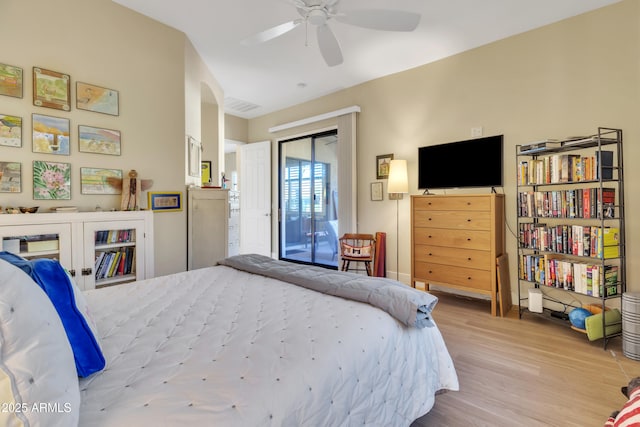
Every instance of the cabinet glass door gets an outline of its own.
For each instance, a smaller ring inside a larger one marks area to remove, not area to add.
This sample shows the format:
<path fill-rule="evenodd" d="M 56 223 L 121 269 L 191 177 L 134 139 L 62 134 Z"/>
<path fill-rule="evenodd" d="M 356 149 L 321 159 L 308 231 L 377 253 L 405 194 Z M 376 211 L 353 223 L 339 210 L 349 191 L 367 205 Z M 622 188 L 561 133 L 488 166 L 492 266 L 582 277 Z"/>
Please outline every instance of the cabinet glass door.
<path fill-rule="evenodd" d="M 2 240 L 2 250 L 14 253 L 26 259 L 47 258 L 59 260 L 62 265 L 73 274 L 73 268 L 71 254 L 71 228 L 69 224 L 43 224 L 39 225 L 35 225 L 8 227 L 3 228 L 0 232 L 0 237 Z"/>

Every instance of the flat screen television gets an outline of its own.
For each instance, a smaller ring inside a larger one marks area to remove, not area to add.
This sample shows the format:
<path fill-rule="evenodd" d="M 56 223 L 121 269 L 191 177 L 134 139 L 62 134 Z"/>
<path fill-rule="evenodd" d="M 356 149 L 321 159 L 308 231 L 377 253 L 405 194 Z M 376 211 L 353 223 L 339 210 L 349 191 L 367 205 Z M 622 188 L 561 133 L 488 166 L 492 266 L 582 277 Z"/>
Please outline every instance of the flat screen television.
<path fill-rule="evenodd" d="M 421 147 L 418 154 L 418 188 L 423 190 L 457 188 L 480 187 L 499 187 L 503 185 L 503 135 L 499 135 Z"/>

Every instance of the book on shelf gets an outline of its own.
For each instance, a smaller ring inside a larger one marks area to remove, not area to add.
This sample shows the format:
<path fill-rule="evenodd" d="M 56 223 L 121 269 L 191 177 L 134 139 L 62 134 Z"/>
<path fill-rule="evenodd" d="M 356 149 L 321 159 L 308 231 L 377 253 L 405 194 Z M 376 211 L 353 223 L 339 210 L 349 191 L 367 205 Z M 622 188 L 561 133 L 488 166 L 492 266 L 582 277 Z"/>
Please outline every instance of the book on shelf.
<path fill-rule="evenodd" d="M 605 180 L 609 179 L 613 179 L 613 151 L 607 151 L 604 150 L 600 151 L 596 151 L 596 179 L 600 179 L 600 169 L 602 172 L 602 179 Z"/>

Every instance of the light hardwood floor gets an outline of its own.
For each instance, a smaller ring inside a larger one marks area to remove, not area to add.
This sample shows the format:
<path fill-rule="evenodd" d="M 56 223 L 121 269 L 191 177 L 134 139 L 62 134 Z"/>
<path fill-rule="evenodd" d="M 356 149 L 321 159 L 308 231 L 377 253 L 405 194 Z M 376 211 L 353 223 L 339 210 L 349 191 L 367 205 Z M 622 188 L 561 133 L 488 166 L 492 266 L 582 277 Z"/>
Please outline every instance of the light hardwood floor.
<path fill-rule="evenodd" d="M 540 426 L 577 427 L 601 427 L 611 412 L 621 407 L 626 401 L 619 388 L 628 382 L 627 377 L 640 376 L 640 362 L 625 357 L 622 351 L 622 338 L 612 338 L 604 351 L 602 340 L 589 342 L 586 336 L 560 324 L 531 314 L 525 314 L 522 319 L 518 318 L 517 309 L 510 312 L 508 318 L 491 317 L 488 301 L 465 298 L 441 292 L 432 292 L 440 298 L 434 315 L 454 362 L 459 377 L 460 391 L 451 391 L 438 395 L 434 406 L 430 412 L 413 423 L 410 427 L 443 426 L 458 427 L 476 426 L 499 427 Z"/>

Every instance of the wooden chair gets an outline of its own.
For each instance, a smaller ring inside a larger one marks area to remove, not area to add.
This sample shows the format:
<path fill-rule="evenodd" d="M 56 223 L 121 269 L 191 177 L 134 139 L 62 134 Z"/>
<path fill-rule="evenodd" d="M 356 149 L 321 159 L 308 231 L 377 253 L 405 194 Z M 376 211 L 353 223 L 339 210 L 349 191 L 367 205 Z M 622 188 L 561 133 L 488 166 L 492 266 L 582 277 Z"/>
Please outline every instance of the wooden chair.
<path fill-rule="evenodd" d="M 366 271 L 367 275 L 371 276 L 372 274 L 371 264 L 374 260 L 375 244 L 375 237 L 371 234 L 358 234 L 346 233 L 340 239 L 340 251 L 342 262 L 341 271 L 349 271 L 351 262 L 361 262 L 365 264 L 365 269 L 363 270 L 353 269 L 357 271 Z"/>

